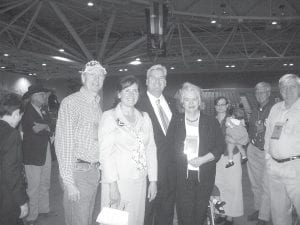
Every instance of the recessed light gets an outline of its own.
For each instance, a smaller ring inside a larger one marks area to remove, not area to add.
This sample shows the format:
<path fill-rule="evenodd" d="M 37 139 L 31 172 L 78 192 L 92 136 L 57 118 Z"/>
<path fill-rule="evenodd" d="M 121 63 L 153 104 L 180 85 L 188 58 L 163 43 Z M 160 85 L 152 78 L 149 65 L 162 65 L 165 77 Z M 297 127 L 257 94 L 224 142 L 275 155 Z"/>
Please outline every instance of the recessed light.
<path fill-rule="evenodd" d="M 231 66 L 227 65 L 224 67 L 228 68 Z"/>
<path fill-rule="evenodd" d="M 42 66 L 46 66 L 48 64 L 44 63 L 43 62 Z"/>
<path fill-rule="evenodd" d="M 199 62 L 201 62 L 203 60 L 199 58 L 199 59 L 196 60 Z"/>
<path fill-rule="evenodd" d="M 128 71 L 127 67 L 126 69 L 125 67 L 124 71 Z"/>
<path fill-rule="evenodd" d="M 1 66 L 1 69 L 5 69 L 6 67 L 5 66 Z"/>
<path fill-rule="evenodd" d="M 235 65 L 231 65 L 231 68 L 235 68 L 236 66 Z"/>
<path fill-rule="evenodd" d="M 27 74 L 30 76 L 32 76 L 32 73 Z"/>
<path fill-rule="evenodd" d="M 279 23 L 276 21 L 272 21 L 271 24 L 273 25 L 277 25 Z"/>
<path fill-rule="evenodd" d="M 64 57 L 58 56 L 51 56 L 52 58 L 58 60 L 68 62 L 74 62 L 72 60 Z"/>
<path fill-rule="evenodd" d="M 90 1 L 86 4 L 90 7 L 94 6 L 94 3 Z"/>
<path fill-rule="evenodd" d="M 294 64 L 292 63 L 290 63 L 289 66 L 294 66 Z"/>
<path fill-rule="evenodd" d="M 213 24 L 215 24 L 217 21 L 214 19 L 212 19 L 211 22 Z"/>
<path fill-rule="evenodd" d="M 140 65 L 141 63 L 141 61 L 137 60 L 133 60 L 135 61 L 132 61 L 128 64 L 135 65 Z"/>
<path fill-rule="evenodd" d="M 10 55 L 6 53 L 2 54 L 6 57 L 8 57 Z"/>
<path fill-rule="evenodd" d="M 59 48 L 59 52 L 64 52 L 65 50 L 61 48 L 60 50 Z"/>
<path fill-rule="evenodd" d="M 119 69 L 120 72 L 123 72 L 123 69 Z"/>
<path fill-rule="evenodd" d="M 140 61 L 140 58 L 137 58 L 134 60 L 139 61 Z"/>
<path fill-rule="evenodd" d="M 283 66 L 287 66 L 289 64 L 284 63 Z"/>
<path fill-rule="evenodd" d="M 176 68 L 174 67 L 170 67 L 171 70 L 174 70 Z"/>
<path fill-rule="evenodd" d="M 34 73 L 32 74 L 35 76 L 38 74 Z"/>

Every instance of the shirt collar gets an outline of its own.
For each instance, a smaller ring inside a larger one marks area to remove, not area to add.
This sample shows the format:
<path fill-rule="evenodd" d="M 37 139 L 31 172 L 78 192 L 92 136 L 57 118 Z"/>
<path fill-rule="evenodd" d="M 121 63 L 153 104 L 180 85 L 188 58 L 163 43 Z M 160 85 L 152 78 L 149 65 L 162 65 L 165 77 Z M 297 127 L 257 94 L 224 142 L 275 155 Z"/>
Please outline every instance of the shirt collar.
<path fill-rule="evenodd" d="M 159 99 L 160 101 L 161 102 L 165 100 L 163 95 L 161 93 L 160 97 L 158 98 L 153 95 L 149 92 L 147 90 L 147 94 L 149 98 L 152 103 L 157 103 L 155 102 Z"/>
<path fill-rule="evenodd" d="M 283 110 L 288 110 L 296 108 L 294 109 L 300 109 L 300 97 L 298 97 L 298 98 L 294 104 L 288 109 L 286 109 L 285 104 L 285 102 L 284 101 L 280 102 L 280 108 Z"/>
<path fill-rule="evenodd" d="M 100 97 L 97 93 L 97 95 L 93 95 L 89 92 L 83 87 L 81 87 L 80 91 L 86 100 L 87 102 L 92 103 L 94 101 L 96 101 L 98 104 L 100 101 Z"/>

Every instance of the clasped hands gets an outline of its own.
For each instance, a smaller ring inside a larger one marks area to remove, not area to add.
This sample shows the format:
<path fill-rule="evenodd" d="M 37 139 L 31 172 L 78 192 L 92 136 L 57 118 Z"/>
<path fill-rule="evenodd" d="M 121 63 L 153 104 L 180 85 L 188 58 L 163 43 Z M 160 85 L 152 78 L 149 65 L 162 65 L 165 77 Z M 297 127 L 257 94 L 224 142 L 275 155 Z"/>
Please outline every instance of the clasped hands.
<path fill-rule="evenodd" d="M 45 130 L 50 132 L 50 129 L 48 125 L 47 124 L 34 122 L 34 126 L 32 128 L 35 133 L 39 133 L 40 131 Z"/>
<path fill-rule="evenodd" d="M 193 166 L 194 167 L 199 167 L 204 163 L 203 158 L 204 157 L 196 157 L 194 158 L 189 160 L 188 163 L 189 164 Z"/>

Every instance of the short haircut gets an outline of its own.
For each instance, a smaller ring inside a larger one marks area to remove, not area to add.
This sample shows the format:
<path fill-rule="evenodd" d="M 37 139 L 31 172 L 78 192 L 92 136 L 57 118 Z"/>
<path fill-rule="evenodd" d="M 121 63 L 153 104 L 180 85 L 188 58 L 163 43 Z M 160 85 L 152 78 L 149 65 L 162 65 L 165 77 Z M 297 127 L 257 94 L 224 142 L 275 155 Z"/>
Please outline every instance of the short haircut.
<path fill-rule="evenodd" d="M 224 99 L 226 104 L 229 104 L 230 103 L 228 99 L 224 96 L 221 96 L 217 97 L 214 101 L 214 105 L 216 106 L 221 99 Z"/>
<path fill-rule="evenodd" d="M 261 88 L 265 88 L 267 91 L 271 91 L 271 85 L 269 83 L 265 82 L 260 82 L 256 84 L 255 89 Z"/>
<path fill-rule="evenodd" d="M 300 84 L 300 79 L 298 75 L 294 74 L 286 74 L 282 76 L 279 80 L 279 88 L 283 86 L 287 83 L 291 81 L 295 81 L 299 86 Z"/>
<path fill-rule="evenodd" d="M 191 83 L 187 82 L 185 82 L 184 84 L 183 82 L 182 88 L 180 90 L 180 100 L 181 104 L 183 104 L 184 94 L 187 92 L 195 92 L 199 100 L 200 101 L 201 101 L 203 92 L 201 88 Z"/>
<path fill-rule="evenodd" d="M 119 93 L 120 92 L 126 88 L 134 84 L 138 84 L 137 85 L 139 89 L 139 81 L 135 76 L 129 75 L 127 76 L 123 77 L 122 76 L 119 80 L 117 84 L 116 89 Z"/>
<path fill-rule="evenodd" d="M 0 103 L 0 117 L 2 117 L 6 115 L 12 115 L 12 114 L 15 110 L 20 109 L 20 112 L 23 112 L 24 110 L 23 104 L 21 98 L 22 97 L 17 94 L 13 93 L 5 93 L 1 96 Z"/>
<path fill-rule="evenodd" d="M 159 70 L 162 71 L 163 74 L 166 78 L 167 74 L 167 70 L 166 67 L 161 65 L 162 64 L 156 64 L 158 65 L 154 65 L 150 67 L 147 71 L 147 78 L 148 78 L 151 72 L 155 70 Z"/>

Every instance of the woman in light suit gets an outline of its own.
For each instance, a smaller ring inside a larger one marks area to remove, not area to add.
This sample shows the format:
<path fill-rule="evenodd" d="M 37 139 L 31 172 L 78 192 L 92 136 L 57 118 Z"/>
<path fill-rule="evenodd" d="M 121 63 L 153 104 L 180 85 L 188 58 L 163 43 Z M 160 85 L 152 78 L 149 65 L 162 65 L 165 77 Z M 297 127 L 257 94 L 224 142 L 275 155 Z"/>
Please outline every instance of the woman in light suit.
<path fill-rule="evenodd" d="M 135 105 L 139 96 L 139 89 L 138 80 L 132 76 L 128 76 L 121 79 L 117 86 L 117 91 L 119 102 L 115 108 L 107 111 L 102 115 L 99 127 L 100 162 L 102 166 L 102 184 L 101 207 L 110 206 L 122 208 L 129 212 L 129 225 L 143 225 L 146 194 L 146 177 L 148 176 L 150 182 L 147 195 L 150 201 L 155 198 L 157 190 L 156 184 L 157 178 L 157 167 L 156 148 L 153 135 L 153 130 L 151 121 L 147 113 L 136 110 Z"/>

